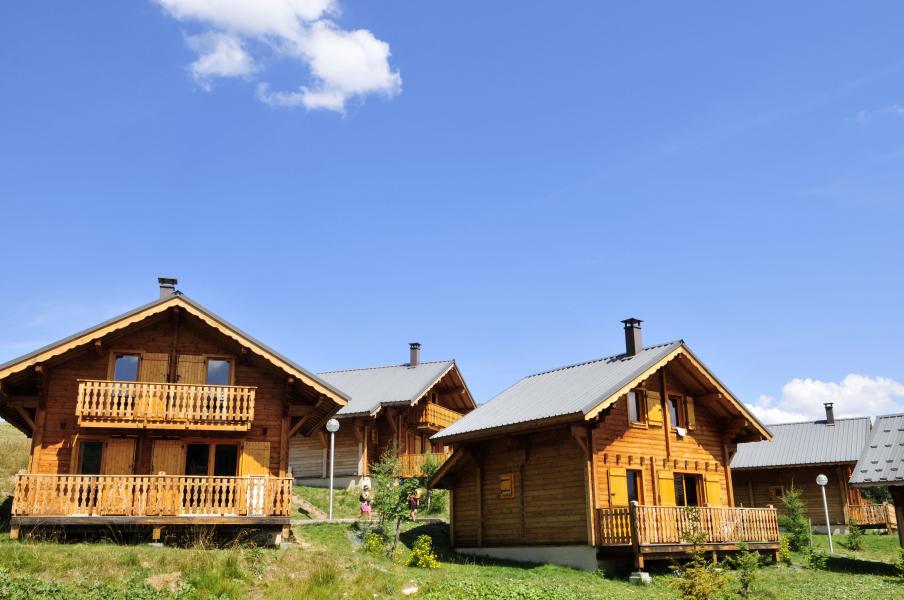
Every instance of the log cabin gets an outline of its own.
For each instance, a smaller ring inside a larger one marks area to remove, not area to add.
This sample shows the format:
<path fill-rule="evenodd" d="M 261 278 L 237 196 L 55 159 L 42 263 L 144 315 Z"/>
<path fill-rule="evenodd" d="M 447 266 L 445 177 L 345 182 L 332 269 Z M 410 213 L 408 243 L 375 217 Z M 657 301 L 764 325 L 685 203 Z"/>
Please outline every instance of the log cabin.
<path fill-rule="evenodd" d="M 602 564 L 632 558 L 636 568 L 642 569 L 646 561 L 682 555 L 688 547 L 684 534 L 699 515 L 709 551 L 733 551 L 741 541 L 758 550 L 776 552 L 779 541 L 775 508 L 736 508 L 729 464 L 738 442 L 770 439 L 769 432 L 702 363 L 681 340 L 643 348 L 639 319 L 628 319 L 624 321 L 626 348 L 621 354 L 528 376 L 433 437 L 433 441 L 455 446 L 453 454 L 430 481 L 430 486 L 450 490 L 450 533 L 453 547 L 460 553 L 527 562 L 550 562 L 591 570 Z"/>
<path fill-rule="evenodd" d="M 474 409 L 476 405 L 455 360 L 420 361 L 421 345 L 417 342 L 409 344 L 409 362 L 403 364 L 318 373 L 319 377 L 347 394 L 351 401 L 336 414 L 341 429 L 335 434 L 335 484 L 341 487 L 362 486 L 369 481 L 370 467 L 389 449 L 399 458 L 402 476 L 417 476 L 428 453 L 441 462 L 449 456 L 450 448 L 440 443 L 430 443 L 430 437 Z M 322 432 L 316 436 L 296 436 L 291 439 L 289 462 L 297 482 L 305 485 L 322 486 L 328 484 L 329 447 L 327 434 Z"/>
<path fill-rule="evenodd" d="M 855 465 L 850 484 L 858 488 L 867 487 L 886 486 L 890 493 L 898 529 L 899 542 L 904 548 L 904 414 L 891 414 L 877 417 L 868 441 Z"/>
<path fill-rule="evenodd" d="M 159 299 L 0 366 L 0 415 L 32 439 L 28 470 L 15 477 L 10 536 L 17 539 L 20 529 L 38 526 L 132 526 L 150 529 L 153 540 L 159 540 L 163 527 L 192 525 L 258 528 L 277 540 L 287 535 L 291 503 L 291 476 L 288 463 L 290 435 L 312 436 L 348 399 L 341 391 L 241 331 L 175 289 L 176 280 L 161 278 Z"/>
<path fill-rule="evenodd" d="M 829 479 L 825 491 L 830 523 L 833 531 L 845 532 L 851 516 L 862 526 L 887 528 L 889 512 L 883 507 L 864 503 L 859 490 L 847 484 L 855 464 L 867 442 L 871 428 L 870 417 L 835 419 L 832 403 L 825 403 L 826 418 L 814 421 L 768 425 L 774 439 L 769 442 L 740 443 L 731 464 L 733 484 L 736 491 L 738 504 L 751 507 L 775 506 L 781 516 L 785 511 L 781 498 L 785 491 L 793 487 L 799 490 L 806 505 L 806 514 L 811 519 L 816 530 L 824 533 L 828 530 L 820 487 L 816 482 L 817 476 L 823 474 Z"/>

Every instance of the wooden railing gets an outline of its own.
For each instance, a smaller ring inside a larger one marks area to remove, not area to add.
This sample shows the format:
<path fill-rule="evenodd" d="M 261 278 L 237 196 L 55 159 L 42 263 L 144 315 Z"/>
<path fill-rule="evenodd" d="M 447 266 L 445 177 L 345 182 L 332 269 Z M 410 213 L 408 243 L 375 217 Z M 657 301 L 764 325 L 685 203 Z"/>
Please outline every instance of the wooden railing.
<path fill-rule="evenodd" d="M 79 380 L 76 414 L 81 426 L 184 428 L 191 427 L 204 428 L 248 429 L 254 417 L 256 386 L 221 386 L 166 383 L 125 382 L 92 380 Z"/>
<path fill-rule="evenodd" d="M 416 419 L 418 428 L 440 430 L 452 424 L 464 416 L 460 413 L 435 403 L 424 402 L 417 407 Z"/>
<path fill-rule="evenodd" d="M 430 456 L 440 464 L 444 463 L 450 455 L 443 453 L 434 453 L 432 454 L 403 454 L 399 455 L 400 465 L 400 476 L 407 477 L 419 476 L 421 473 L 421 468 L 427 457 Z"/>
<path fill-rule="evenodd" d="M 635 535 L 637 546 L 688 544 L 686 534 L 692 532 L 696 526 L 704 537 L 706 544 L 725 544 L 765 542 L 777 543 L 779 539 L 776 509 L 772 508 L 742 508 L 698 507 L 691 509 L 680 507 L 634 505 L 629 508 L 597 509 L 599 545 L 633 544 Z M 700 518 L 696 523 L 693 518 L 694 511 Z"/>
<path fill-rule="evenodd" d="M 881 504 L 847 505 L 845 510 L 849 524 L 853 518 L 859 526 L 874 527 L 880 527 L 888 529 L 897 529 L 897 521 L 894 506 L 885 503 Z"/>
<path fill-rule="evenodd" d="M 287 516 L 291 508 L 291 478 L 257 477 L 213 477 L 166 475 L 66 475 L 20 474 L 16 478 L 12 510 L 12 516 Z"/>

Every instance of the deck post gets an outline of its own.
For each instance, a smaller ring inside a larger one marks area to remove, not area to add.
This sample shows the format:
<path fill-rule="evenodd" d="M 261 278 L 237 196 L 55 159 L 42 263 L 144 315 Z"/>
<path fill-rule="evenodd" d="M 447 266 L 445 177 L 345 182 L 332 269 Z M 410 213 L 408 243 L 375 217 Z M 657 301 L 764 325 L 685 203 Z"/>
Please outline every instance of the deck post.
<path fill-rule="evenodd" d="M 637 518 L 637 512 L 638 502 L 635 500 L 629 504 L 629 524 L 633 549 L 635 560 L 635 566 L 638 570 L 642 570 L 644 567 L 644 560 L 640 550 L 639 536 Z"/>
<path fill-rule="evenodd" d="M 162 527 L 160 526 L 156 526 L 152 528 L 152 542 L 157 543 L 159 543 L 161 536 Z"/>
<path fill-rule="evenodd" d="M 20 533 L 20 526 L 16 523 L 11 524 L 9 535 L 10 540 L 18 540 Z"/>

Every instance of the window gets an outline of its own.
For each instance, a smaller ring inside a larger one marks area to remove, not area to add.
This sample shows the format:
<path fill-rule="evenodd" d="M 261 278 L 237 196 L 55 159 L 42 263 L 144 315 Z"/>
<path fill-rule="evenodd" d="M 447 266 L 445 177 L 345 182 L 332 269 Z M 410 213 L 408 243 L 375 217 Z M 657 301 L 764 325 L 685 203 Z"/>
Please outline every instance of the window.
<path fill-rule="evenodd" d="M 626 470 L 627 490 L 628 500 L 629 502 L 636 501 L 642 504 L 642 479 L 641 472 L 637 470 Z"/>
<path fill-rule="evenodd" d="M 138 354 L 116 354 L 114 360 L 113 379 L 116 381 L 133 382 L 138 380 L 140 357 Z"/>
<path fill-rule="evenodd" d="M 668 405 L 670 423 L 671 427 L 679 427 L 681 426 L 679 418 L 679 405 L 680 399 L 671 395 L 669 398 Z"/>
<path fill-rule="evenodd" d="M 208 476 L 209 472 L 210 448 L 210 444 L 188 444 L 186 450 L 186 460 L 185 475 Z"/>
<path fill-rule="evenodd" d="M 499 475 L 499 498 L 514 498 L 514 478 L 513 473 L 504 473 Z"/>
<path fill-rule="evenodd" d="M 214 470 L 213 475 L 216 477 L 229 477 L 236 476 L 238 472 L 238 446 L 234 444 L 216 444 L 214 454 Z"/>
<path fill-rule="evenodd" d="M 700 506 L 698 490 L 699 490 L 699 476 L 693 474 L 679 473 L 674 473 L 675 501 L 678 506 Z"/>
<path fill-rule="evenodd" d="M 769 486 L 769 495 L 771 500 L 779 501 L 783 497 L 784 493 L 784 486 L 779 485 L 775 486 Z"/>
<path fill-rule="evenodd" d="M 215 359 L 211 358 L 207 360 L 207 368 L 206 383 L 209 385 L 230 385 L 230 361 L 226 359 Z"/>
<path fill-rule="evenodd" d="M 94 475 L 99 475 L 101 472 L 103 442 L 99 441 L 82 441 L 79 445 L 80 452 L 79 461 L 79 474 Z"/>
<path fill-rule="evenodd" d="M 643 416 L 645 412 L 644 409 L 643 396 L 641 391 L 630 391 L 627 395 L 628 412 L 629 422 L 634 423 L 640 423 L 644 421 Z"/>

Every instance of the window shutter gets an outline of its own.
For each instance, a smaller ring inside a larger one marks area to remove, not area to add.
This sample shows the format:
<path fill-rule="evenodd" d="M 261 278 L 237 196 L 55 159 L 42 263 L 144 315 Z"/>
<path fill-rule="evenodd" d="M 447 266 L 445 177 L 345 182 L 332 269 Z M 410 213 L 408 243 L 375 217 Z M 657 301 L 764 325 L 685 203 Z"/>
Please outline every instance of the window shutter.
<path fill-rule="evenodd" d="M 629 504 L 628 497 L 626 469 L 621 467 L 610 467 L 608 470 L 608 480 L 610 500 L 610 506 L 626 506 Z"/>
<path fill-rule="evenodd" d="M 179 355 L 177 365 L 178 383 L 186 384 L 201 385 L 206 384 L 206 362 L 204 356 L 186 355 Z"/>
<path fill-rule="evenodd" d="M 139 381 L 144 382 L 156 382 L 163 383 L 167 382 L 167 377 L 169 369 L 169 355 L 165 353 L 145 353 L 141 358 L 139 370 Z"/>
<path fill-rule="evenodd" d="M 106 475 L 119 474 L 117 475 L 130 474 L 134 473 L 134 462 L 135 440 L 123 438 L 111 438 L 105 443 L 102 473 Z"/>
<path fill-rule="evenodd" d="M 658 480 L 659 504 L 663 506 L 676 506 L 675 490 L 674 471 L 661 470 L 657 472 Z"/>
<path fill-rule="evenodd" d="M 696 429 L 695 418 L 694 401 L 693 397 L 687 396 L 685 399 L 685 408 L 687 423 L 687 429 L 692 430 Z"/>
<path fill-rule="evenodd" d="M 706 498 L 708 506 L 723 506 L 721 494 L 721 481 L 719 475 L 715 473 L 706 473 L 704 477 L 706 493 Z"/>
<path fill-rule="evenodd" d="M 660 400 L 660 392 L 648 391 L 645 393 L 647 412 L 647 421 L 649 425 L 659 426 L 663 426 L 663 417 L 662 408 Z"/>
<path fill-rule="evenodd" d="M 185 458 L 183 444 L 181 440 L 157 440 L 153 442 L 151 473 L 156 475 L 162 472 L 168 475 L 180 475 L 184 473 Z"/>
<path fill-rule="evenodd" d="M 270 442 L 266 441 L 245 441 L 243 447 L 241 471 L 243 476 L 267 476 L 270 472 L 269 466 L 270 452 Z"/>

